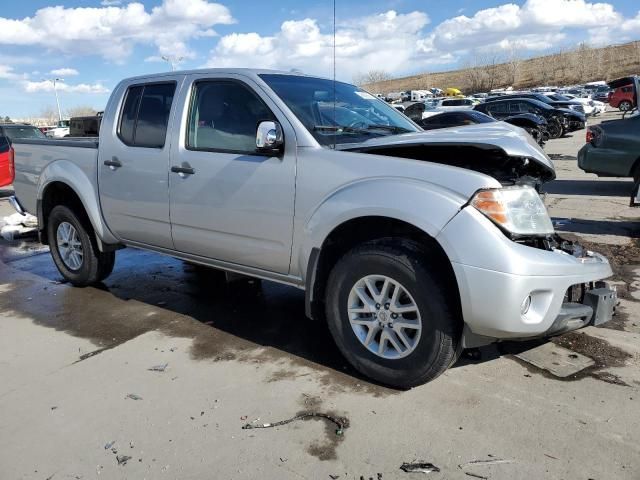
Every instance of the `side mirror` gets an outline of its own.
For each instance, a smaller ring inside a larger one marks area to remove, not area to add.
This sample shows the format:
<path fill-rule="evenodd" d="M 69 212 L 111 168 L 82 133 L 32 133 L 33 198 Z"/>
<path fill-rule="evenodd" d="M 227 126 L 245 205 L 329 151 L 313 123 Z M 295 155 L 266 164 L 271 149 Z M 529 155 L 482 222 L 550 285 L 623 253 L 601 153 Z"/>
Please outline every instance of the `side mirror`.
<path fill-rule="evenodd" d="M 277 122 L 273 121 L 263 121 L 258 124 L 256 136 L 256 149 L 258 152 L 269 153 L 274 153 L 282 151 L 284 144 L 283 134 L 281 125 Z"/>

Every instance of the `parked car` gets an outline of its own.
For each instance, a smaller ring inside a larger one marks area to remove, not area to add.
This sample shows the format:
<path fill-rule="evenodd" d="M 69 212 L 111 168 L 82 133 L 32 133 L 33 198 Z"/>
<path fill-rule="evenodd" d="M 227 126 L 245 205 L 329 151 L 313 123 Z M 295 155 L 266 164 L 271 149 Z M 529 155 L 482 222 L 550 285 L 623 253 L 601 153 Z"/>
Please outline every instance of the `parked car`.
<path fill-rule="evenodd" d="M 453 111 L 441 112 L 427 118 L 418 120 L 417 123 L 425 130 L 431 130 L 445 128 L 496 122 L 495 119 L 483 113 L 472 110 L 463 110 L 461 111 Z"/>
<path fill-rule="evenodd" d="M 546 93 L 545 95 L 549 98 L 554 101 L 571 101 L 580 103 L 582 105 L 585 116 L 590 116 L 594 114 L 595 110 L 595 105 L 592 104 L 590 98 L 577 97 L 571 94 Z"/>
<path fill-rule="evenodd" d="M 481 102 L 477 99 L 467 98 L 443 98 L 438 101 L 435 107 L 444 111 L 449 110 L 459 110 L 472 109 L 474 105 L 475 105 Z"/>
<path fill-rule="evenodd" d="M 587 173 L 594 173 L 600 176 L 633 177 L 636 181 L 640 180 L 640 115 L 624 119 L 608 121 L 589 127 L 587 133 L 587 142 L 578 153 L 578 166 Z"/>
<path fill-rule="evenodd" d="M 443 112 L 427 118 L 419 120 L 416 123 L 426 130 L 455 127 L 467 125 L 496 122 L 497 120 L 490 116 L 475 110 L 464 110 L 462 111 L 455 111 Z M 545 119 L 537 115 L 527 113 L 523 113 L 511 117 L 507 117 L 502 120 L 508 123 L 524 129 L 542 146 L 548 138 L 546 127 L 547 123 Z"/>
<path fill-rule="evenodd" d="M 537 100 L 557 108 L 563 108 L 573 110 L 582 114 L 584 114 L 584 108 L 579 102 L 566 100 L 567 101 L 559 101 L 553 100 L 543 93 L 530 93 L 525 92 L 521 93 L 516 93 L 502 96 L 500 99 L 511 98 L 525 98 Z M 491 97 L 485 100 L 486 102 L 495 101 L 496 97 Z"/>
<path fill-rule="evenodd" d="M 558 237 L 534 184 L 555 178 L 554 165 L 530 136 L 517 127 L 493 123 L 426 132 L 390 106 L 353 85 L 299 74 L 247 69 L 210 69 L 148 75 L 120 81 L 109 98 L 98 139 L 20 140 L 15 142 L 15 208 L 36 213 L 41 241 L 49 245 L 53 260 L 63 277 L 77 287 L 98 283 L 111 273 L 118 248 L 136 246 L 211 267 L 283 283 L 304 290 L 307 315 L 326 322 L 342 354 L 359 372 L 384 384 L 407 388 L 436 378 L 454 362 L 462 349 L 507 339 L 543 337 L 610 320 L 616 292 L 599 281 L 613 274 L 606 258 Z M 358 119 L 349 125 L 337 122 L 338 106 L 341 117 Z"/>
<path fill-rule="evenodd" d="M 616 88 L 609 93 L 608 100 L 609 105 L 614 108 L 618 108 L 621 112 L 626 112 L 636 108 L 637 105 L 634 93 L 634 88 L 632 84 L 621 86 Z"/>
<path fill-rule="evenodd" d="M 45 133 L 46 137 L 57 138 L 61 138 L 69 135 L 70 131 L 70 120 L 61 120 L 57 122 L 55 127 L 48 129 Z"/>
<path fill-rule="evenodd" d="M 16 139 L 25 138 L 46 139 L 45 135 L 36 127 L 28 125 L 11 123 L 13 124 L 0 124 L 0 187 L 6 186 L 12 184 L 14 179 L 14 151 L 11 143 Z"/>
<path fill-rule="evenodd" d="M 636 182 L 640 182 L 640 115 L 633 115 L 625 119 L 606 121 L 594 126 L 589 127 L 586 138 L 587 142 L 578 153 L 578 166 L 587 173 L 594 173 L 600 176 L 633 177 Z M 634 100 L 637 105 L 640 94 L 640 77 L 631 77 L 630 80 L 634 82 L 630 86 Z"/>
<path fill-rule="evenodd" d="M 584 127 L 586 120 L 583 114 L 565 109 L 555 108 L 548 104 L 529 98 L 508 98 L 498 101 L 488 102 L 475 106 L 474 109 L 492 116 L 500 120 L 522 113 L 531 113 L 543 117 L 548 122 L 546 127 L 549 138 L 558 138 L 568 131 L 572 131 Z"/>

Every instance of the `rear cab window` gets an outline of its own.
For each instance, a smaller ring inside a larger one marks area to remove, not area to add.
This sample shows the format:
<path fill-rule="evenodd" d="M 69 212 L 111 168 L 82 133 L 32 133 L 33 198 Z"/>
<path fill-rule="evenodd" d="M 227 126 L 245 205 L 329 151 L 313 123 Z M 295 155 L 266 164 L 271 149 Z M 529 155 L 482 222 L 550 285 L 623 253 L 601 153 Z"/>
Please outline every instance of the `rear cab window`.
<path fill-rule="evenodd" d="M 129 146 L 148 148 L 163 148 L 166 140 L 166 134 L 172 105 L 176 87 L 176 82 L 156 83 L 130 86 L 127 90 L 120 114 L 118 136 L 122 142 Z"/>

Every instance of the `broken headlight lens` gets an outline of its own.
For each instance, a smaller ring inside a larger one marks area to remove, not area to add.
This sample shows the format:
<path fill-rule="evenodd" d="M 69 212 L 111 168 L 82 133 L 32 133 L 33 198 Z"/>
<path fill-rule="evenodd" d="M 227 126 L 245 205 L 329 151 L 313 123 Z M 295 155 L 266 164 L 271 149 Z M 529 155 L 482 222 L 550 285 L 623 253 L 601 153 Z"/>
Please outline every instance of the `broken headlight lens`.
<path fill-rule="evenodd" d="M 515 235 L 546 235 L 554 233 L 554 229 L 545 206 L 539 195 L 534 188 L 526 186 L 518 186 L 479 191 L 473 198 L 470 204 L 499 226 Z"/>

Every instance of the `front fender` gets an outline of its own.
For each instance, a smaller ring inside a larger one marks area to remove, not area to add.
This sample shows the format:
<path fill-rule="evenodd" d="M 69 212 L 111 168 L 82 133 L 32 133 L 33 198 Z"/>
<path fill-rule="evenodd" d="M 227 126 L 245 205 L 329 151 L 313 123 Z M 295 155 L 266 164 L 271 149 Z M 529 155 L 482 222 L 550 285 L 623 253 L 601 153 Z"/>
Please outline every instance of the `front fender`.
<path fill-rule="evenodd" d="M 302 242 L 297 263 L 302 278 L 306 278 L 308 260 L 314 248 L 320 249 L 325 240 L 334 229 L 350 220 L 366 217 L 385 217 L 403 221 L 416 227 L 435 238 L 442 229 L 468 200 L 457 193 L 432 183 L 402 177 L 388 178 L 365 179 L 346 185 L 335 191 L 324 199 L 305 221 Z"/>
<path fill-rule="evenodd" d="M 60 159 L 48 164 L 40 175 L 37 190 L 37 197 L 38 205 L 41 205 L 44 194 L 48 186 L 55 182 L 60 182 L 66 184 L 76 193 L 83 205 L 93 228 L 98 238 L 102 243 L 109 244 L 118 244 L 118 240 L 107 227 L 103 220 L 101 213 L 96 185 L 97 179 L 92 179 L 89 177 L 90 173 L 82 169 L 75 163 L 68 160 Z M 42 219 L 39 217 L 39 223 L 41 224 Z M 41 213 L 39 210 L 38 215 L 40 217 Z"/>

